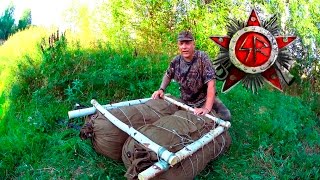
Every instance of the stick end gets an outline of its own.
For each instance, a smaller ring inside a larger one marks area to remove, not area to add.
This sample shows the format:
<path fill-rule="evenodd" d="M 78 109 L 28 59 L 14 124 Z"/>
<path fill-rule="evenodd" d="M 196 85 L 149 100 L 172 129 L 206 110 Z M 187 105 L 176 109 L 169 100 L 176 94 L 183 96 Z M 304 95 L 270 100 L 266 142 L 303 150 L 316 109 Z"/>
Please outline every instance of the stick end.
<path fill-rule="evenodd" d="M 179 158 L 176 156 L 174 156 L 170 161 L 169 159 L 170 162 L 169 163 L 171 167 L 178 163 L 179 162 Z"/>
<path fill-rule="evenodd" d="M 231 123 L 228 121 L 226 121 L 225 125 L 228 130 L 231 126 Z"/>
<path fill-rule="evenodd" d="M 70 111 L 68 113 L 68 118 L 71 119 L 73 118 Z"/>
<path fill-rule="evenodd" d="M 97 101 L 94 99 L 92 99 L 91 102 L 91 104 L 95 104 Z"/>
<path fill-rule="evenodd" d="M 146 180 L 147 178 L 146 179 L 144 175 L 140 173 L 139 175 L 138 173 L 138 179 L 141 180 Z"/>

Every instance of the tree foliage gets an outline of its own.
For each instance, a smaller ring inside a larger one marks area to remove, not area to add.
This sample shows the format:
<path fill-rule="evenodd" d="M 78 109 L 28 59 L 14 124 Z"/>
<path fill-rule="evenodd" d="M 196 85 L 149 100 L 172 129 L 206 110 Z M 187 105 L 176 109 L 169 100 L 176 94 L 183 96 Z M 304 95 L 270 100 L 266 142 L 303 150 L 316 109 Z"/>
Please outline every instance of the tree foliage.
<path fill-rule="evenodd" d="M 0 18 L 0 39 L 7 39 L 11 32 L 12 32 L 12 28 L 14 24 L 15 20 L 13 16 L 14 14 L 15 8 L 11 3 L 5 10 L 1 17 Z"/>
<path fill-rule="evenodd" d="M 31 11 L 31 9 L 25 9 L 17 25 L 15 23 L 14 13 L 15 11 L 15 6 L 12 4 L 11 4 L 5 9 L 4 13 L 0 17 L 0 39 L 7 40 L 9 36 L 15 33 L 20 30 L 23 30 L 30 26 L 32 22 Z"/>
<path fill-rule="evenodd" d="M 31 13 L 31 9 L 27 9 L 23 12 L 22 16 L 19 21 L 18 24 L 17 28 L 20 30 L 22 30 L 26 28 L 31 25 L 32 20 Z"/>
<path fill-rule="evenodd" d="M 320 67 L 319 63 L 320 55 L 319 45 L 320 41 L 319 24 L 320 10 L 319 8 L 320 0 L 307 1 L 309 0 L 300 1 L 294 0 L 290 1 L 274 0 L 263 1 L 257 0 L 248 1 L 246 0 L 206 1 L 188 0 L 168 0 L 158 1 L 150 0 L 128 1 L 110 0 L 108 1 L 97 1 L 98 5 L 95 9 L 86 9 L 74 7 L 72 13 L 79 25 L 79 29 L 86 32 L 84 36 L 88 37 L 91 32 L 95 38 L 105 41 L 114 47 L 121 48 L 129 48 L 135 51 L 134 54 L 157 54 L 165 52 L 172 56 L 177 53 L 176 42 L 176 37 L 179 31 L 187 29 L 191 30 L 195 36 L 197 48 L 208 52 L 213 60 L 217 55 L 219 48 L 208 38 L 213 35 L 226 35 L 227 31 L 226 26 L 230 19 L 236 19 L 245 22 L 253 7 L 259 10 L 259 16 L 263 20 L 269 19 L 272 15 L 276 15 L 277 17 L 281 35 L 295 35 L 299 38 L 287 49 L 293 54 L 296 61 L 296 65 L 298 80 L 301 77 L 307 77 L 307 79 L 319 79 L 319 71 Z"/>

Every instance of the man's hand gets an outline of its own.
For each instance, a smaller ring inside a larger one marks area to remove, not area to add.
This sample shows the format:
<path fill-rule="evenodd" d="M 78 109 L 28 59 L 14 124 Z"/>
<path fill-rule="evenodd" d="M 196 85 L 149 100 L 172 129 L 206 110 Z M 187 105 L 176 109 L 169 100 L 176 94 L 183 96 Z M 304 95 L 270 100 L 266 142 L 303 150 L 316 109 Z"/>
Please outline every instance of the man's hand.
<path fill-rule="evenodd" d="M 157 99 L 165 97 L 164 96 L 164 91 L 161 89 L 156 91 L 152 94 L 152 99 Z"/>
<path fill-rule="evenodd" d="M 201 107 L 203 108 L 194 108 L 194 114 L 197 115 L 205 115 L 209 113 L 210 112 L 207 108 Z"/>

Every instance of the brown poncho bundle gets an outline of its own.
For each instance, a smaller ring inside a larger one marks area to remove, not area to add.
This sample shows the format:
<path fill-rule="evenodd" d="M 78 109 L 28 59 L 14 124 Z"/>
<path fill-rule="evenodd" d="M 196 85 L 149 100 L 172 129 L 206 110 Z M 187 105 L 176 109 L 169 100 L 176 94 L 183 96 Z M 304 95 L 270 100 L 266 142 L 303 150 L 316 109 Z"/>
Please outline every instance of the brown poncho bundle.
<path fill-rule="evenodd" d="M 151 140 L 172 152 L 177 152 L 185 146 L 197 140 L 217 125 L 211 120 L 203 116 L 195 116 L 192 112 L 178 111 L 175 114 L 163 117 L 154 123 L 145 125 L 138 129 L 143 134 L 151 139 Z M 208 144 L 191 156 L 172 167 L 167 171 L 159 175 L 154 179 L 166 179 L 183 180 L 192 179 L 205 168 L 208 163 L 226 150 L 230 146 L 231 140 L 230 136 L 228 132 L 224 132 Z M 156 163 L 159 159 L 155 153 L 144 147 L 134 140 L 130 136 L 123 146 L 122 155 L 122 159 L 127 169 L 126 176 L 129 179 L 137 179 L 137 175 L 144 170 Z"/>
<path fill-rule="evenodd" d="M 99 112 L 87 117 L 85 120 L 85 124 L 82 128 L 80 132 L 80 137 L 83 139 L 91 138 L 94 149 L 98 152 L 110 158 L 117 160 L 121 160 L 122 147 L 128 136 L 127 134 L 115 126 L 105 117 Z M 171 115 L 179 109 L 175 105 L 163 100 L 154 100 L 152 99 L 143 104 L 128 106 L 121 107 L 109 110 L 109 112 L 119 119 L 121 121 L 126 124 L 131 126 L 136 129 L 142 126 L 147 124 L 151 124 L 159 119 L 164 116 Z"/>

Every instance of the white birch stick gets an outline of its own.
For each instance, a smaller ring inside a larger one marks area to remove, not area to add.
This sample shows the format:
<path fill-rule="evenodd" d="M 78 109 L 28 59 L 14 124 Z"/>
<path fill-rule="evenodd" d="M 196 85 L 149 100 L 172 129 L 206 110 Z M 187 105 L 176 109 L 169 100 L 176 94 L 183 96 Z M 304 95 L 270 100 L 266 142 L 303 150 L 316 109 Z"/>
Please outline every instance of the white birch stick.
<path fill-rule="evenodd" d="M 175 100 L 167 96 L 164 96 L 164 99 L 172 103 L 185 109 L 189 111 L 194 112 L 194 108 L 191 107 L 185 104 Z M 206 114 L 205 116 L 211 119 L 218 124 L 224 127 L 229 128 L 230 128 L 231 124 L 229 121 L 225 121 L 216 117 L 213 116 L 209 114 Z"/>
<path fill-rule="evenodd" d="M 111 104 L 103 105 L 104 108 L 109 110 L 115 108 L 125 106 L 135 105 L 144 103 L 152 98 L 143 98 L 145 99 L 140 99 L 128 101 Z M 75 110 L 69 111 L 68 114 L 69 119 L 90 115 L 95 113 L 96 109 L 95 107 L 89 107 L 91 108 L 87 108 Z"/>
<path fill-rule="evenodd" d="M 95 100 L 91 100 L 91 104 L 107 118 L 113 124 L 123 131 L 136 140 L 145 147 L 155 152 L 157 155 L 170 164 L 172 163 L 170 162 L 177 162 L 178 160 L 174 153 L 173 153 L 169 151 L 163 147 L 157 144 L 141 133 L 118 119 L 109 112 Z"/>
<path fill-rule="evenodd" d="M 196 141 L 186 146 L 182 149 L 175 153 L 177 157 L 177 161 L 172 162 L 172 164 L 169 164 L 163 161 L 159 161 L 142 172 L 138 174 L 138 179 L 141 180 L 151 179 L 152 178 L 163 172 L 168 170 L 170 166 L 172 166 L 177 163 L 180 162 L 189 156 L 190 156 L 204 146 L 214 140 L 214 138 L 218 136 L 223 132 L 224 132 L 225 128 L 221 126 L 219 126 L 216 128 L 211 130 L 206 134 Z"/>
<path fill-rule="evenodd" d="M 191 155 L 197 151 L 201 148 L 209 143 L 214 140 L 214 138 L 218 136 L 222 133 L 224 132 L 225 128 L 221 126 L 219 126 L 212 130 L 211 130 L 206 134 L 196 141 L 186 146 L 182 149 L 175 153 L 178 158 L 180 162 L 181 161 L 187 157 Z M 177 163 L 172 162 L 175 164 Z"/>
<path fill-rule="evenodd" d="M 157 176 L 163 172 L 167 171 L 170 167 L 170 164 L 166 163 L 168 162 L 162 161 L 161 160 L 157 162 L 145 170 L 138 174 L 138 179 L 141 180 L 148 180 Z"/>

